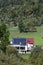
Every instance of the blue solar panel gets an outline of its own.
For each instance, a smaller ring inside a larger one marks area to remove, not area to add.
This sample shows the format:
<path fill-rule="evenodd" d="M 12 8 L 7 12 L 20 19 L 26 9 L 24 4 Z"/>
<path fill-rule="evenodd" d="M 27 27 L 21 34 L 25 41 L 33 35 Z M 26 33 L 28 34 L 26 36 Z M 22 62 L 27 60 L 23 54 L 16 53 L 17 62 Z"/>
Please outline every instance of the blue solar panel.
<path fill-rule="evenodd" d="M 26 45 L 26 38 L 14 38 L 13 40 L 13 44 L 18 45 Z"/>

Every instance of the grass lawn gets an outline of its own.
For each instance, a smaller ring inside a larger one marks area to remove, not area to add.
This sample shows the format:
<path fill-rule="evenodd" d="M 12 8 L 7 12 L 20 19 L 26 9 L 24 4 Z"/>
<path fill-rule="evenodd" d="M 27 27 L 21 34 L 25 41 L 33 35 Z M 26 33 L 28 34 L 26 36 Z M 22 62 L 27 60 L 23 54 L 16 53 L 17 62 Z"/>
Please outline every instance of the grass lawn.
<path fill-rule="evenodd" d="M 11 42 L 12 38 L 34 38 L 34 44 L 37 45 L 43 45 L 43 37 L 42 39 L 43 35 L 43 26 L 37 27 L 37 32 L 34 32 L 22 33 L 19 32 L 18 27 L 12 27 L 14 26 L 10 27 L 9 26 L 10 34 L 10 38 L 9 38 Z"/>
<path fill-rule="evenodd" d="M 29 55 L 28 54 L 24 54 L 24 56 L 22 53 L 21 57 L 24 59 L 29 59 Z"/>

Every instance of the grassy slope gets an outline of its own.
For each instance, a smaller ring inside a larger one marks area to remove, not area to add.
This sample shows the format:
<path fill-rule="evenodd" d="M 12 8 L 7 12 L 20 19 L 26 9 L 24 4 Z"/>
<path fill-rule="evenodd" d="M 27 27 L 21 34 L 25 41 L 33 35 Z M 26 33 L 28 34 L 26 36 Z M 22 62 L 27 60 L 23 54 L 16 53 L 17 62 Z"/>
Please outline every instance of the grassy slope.
<path fill-rule="evenodd" d="M 23 33 L 19 33 L 18 27 L 11 27 L 9 28 L 10 32 L 10 40 L 11 42 L 12 38 L 18 38 L 16 37 L 21 38 L 32 38 L 30 37 L 34 38 L 35 42 L 34 41 L 35 45 L 43 45 L 43 38 L 42 40 L 43 34 L 43 26 L 39 27 L 37 27 L 37 32 L 33 32 Z"/>

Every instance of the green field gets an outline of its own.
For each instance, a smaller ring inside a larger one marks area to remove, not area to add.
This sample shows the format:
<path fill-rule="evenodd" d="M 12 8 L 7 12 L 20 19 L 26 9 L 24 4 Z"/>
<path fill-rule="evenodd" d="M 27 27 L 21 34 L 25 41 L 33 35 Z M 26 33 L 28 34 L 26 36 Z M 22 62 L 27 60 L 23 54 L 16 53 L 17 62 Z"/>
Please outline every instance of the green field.
<path fill-rule="evenodd" d="M 37 32 L 34 32 L 22 33 L 19 32 L 18 27 L 9 26 L 11 27 L 9 27 L 10 33 L 10 38 L 9 38 L 11 42 L 12 38 L 34 38 L 34 44 L 37 45 L 43 45 L 43 26 L 37 27 Z"/>

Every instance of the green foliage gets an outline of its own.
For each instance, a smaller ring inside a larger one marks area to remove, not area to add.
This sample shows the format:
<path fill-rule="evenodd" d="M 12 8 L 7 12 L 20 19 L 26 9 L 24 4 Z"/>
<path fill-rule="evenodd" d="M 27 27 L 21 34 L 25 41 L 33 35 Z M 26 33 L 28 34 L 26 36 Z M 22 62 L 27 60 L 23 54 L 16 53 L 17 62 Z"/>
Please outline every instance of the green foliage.
<path fill-rule="evenodd" d="M 25 20 L 30 19 L 31 21 L 32 16 L 34 19 L 34 17 L 39 20 L 36 21 L 38 21 L 37 24 L 35 22 L 35 26 L 36 25 L 41 25 L 42 21 L 43 9 L 43 4 L 42 0 L 6 0 L 8 1 L 4 0 L 5 1 L 1 0 L 0 1 L 0 23 L 6 22 L 4 23 L 10 24 L 11 22 L 15 25 L 13 26 L 17 26 L 20 21 L 21 23 L 21 19 L 23 22 L 25 17 Z M 27 31 L 27 24 L 25 28 L 26 28 Z M 24 25 L 24 24 L 23 23 L 23 25 Z M 21 25 L 20 24 L 20 26 L 21 26 Z M 34 28 L 33 27 L 33 29 L 34 29 Z"/>
<path fill-rule="evenodd" d="M 27 19 L 22 20 L 24 21 L 19 22 L 19 26 L 18 24 L 20 32 L 25 32 L 32 31 L 30 32 L 36 31 L 35 24 L 37 25 L 37 21 L 38 23 L 37 19 L 33 18 L 29 19 L 31 18 Z"/>
<path fill-rule="evenodd" d="M 18 23 L 20 24 L 18 25 L 19 29 L 20 32 L 24 32 L 24 26 L 22 21 Z"/>
<path fill-rule="evenodd" d="M 43 51 L 40 47 L 36 47 L 32 53 L 31 52 L 30 59 L 30 63 L 33 65 L 43 65 Z"/>
<path fill-rule="evenodd" d="M 13 54 L 19 56 L 19 54 L 16 49 L 17 48 L 15 48 L 11 46 L 7 46 L 6 53 L 8 53 L 8 55 Z"/>
<path fill-rule="evenodd" d="M 8 48 L 7 46 L 7 50 L 5 55 L 1 50 L 0 53 L 0 64 L 3 65 L 25 65 L 25 63 L 20 57 L 18 53 L 18 55 L 15 53 L 16 49 L 14 51 L 14 47 L 13 50 L 11 49 L 13 48 L 9 46 L 9 51 L 8 53 Z M 14 52 L 9 52 L 11 51 L 13 51 Z M 9 55 L 9 53 L 10 53 L 10 54 Z"/>
<path fill-rule="evenodd" d="M 9 31 L 7 29 L 6 23 L 5 25 L 4 23 L 0 25 L 0 39 L 1 43 L 0 44 L 1 49 L 5 52 L 6 50 L 6 46 L 10 43 L 9 40 Z"/>

